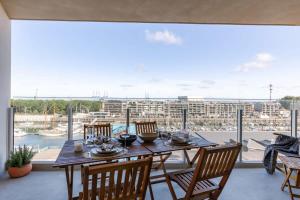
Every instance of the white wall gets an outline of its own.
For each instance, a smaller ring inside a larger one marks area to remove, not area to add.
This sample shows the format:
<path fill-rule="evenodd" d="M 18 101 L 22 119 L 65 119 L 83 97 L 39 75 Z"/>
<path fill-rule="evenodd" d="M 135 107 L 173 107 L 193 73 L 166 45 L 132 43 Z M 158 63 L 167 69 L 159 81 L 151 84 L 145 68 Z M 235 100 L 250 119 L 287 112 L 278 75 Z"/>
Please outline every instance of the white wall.
<path fill-rule="evenodd" d="M 7 152 L 7 129 L 8 125 L 7 120 L 7 111 L 9 106 L 9 102 L 11 93 L 11 25 L 10 20 L 7 16 L 0 2 L 0 175 L 4 170 L 4 165 L 6 160 Z"/>

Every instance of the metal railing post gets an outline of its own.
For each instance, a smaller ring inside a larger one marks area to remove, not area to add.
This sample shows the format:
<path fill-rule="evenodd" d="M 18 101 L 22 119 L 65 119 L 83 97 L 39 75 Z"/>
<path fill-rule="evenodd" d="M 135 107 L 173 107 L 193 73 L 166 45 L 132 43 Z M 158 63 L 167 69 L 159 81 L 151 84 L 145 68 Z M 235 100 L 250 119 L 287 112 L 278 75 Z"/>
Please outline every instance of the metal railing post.
<path fill-rule="evenodd" d="M 238 109 L 237 112 L 237 142 L 241 143 L 242 145 L 242 141 L 243 133 L 242 135 L 243 125 L 243 111 L 242 109 Z M 239 158 L 239 162 L 242 162 L 242 149 L 240 152 Z"/>
<path fill-rule="evenodd" d="M 298 119 L 298 110 L 295 110 L 294 113 L 294 123 L 295 137 L 297 137 L 297 131 L 298 127 L 297 123 Z"/>
<path fill-rule="evenodd" d="M 128 135 L 129 131 L 130 117 L 130 110 L 131 109 L 127 108 L 126 113 L 126 132 Z"/>
<path fill-rule="evenodd" d="M 72 106 L 69 104 L 67 108 L 68 126 L 68 140 L 72 140 L 73 138 L 73 113 Z"/>
<path fill-rule="evenodd" d="M 186 129 L 187 115 L 187 109 L 184 109 L 183 112 L 183 129 L 185 130 Z"/>
<path fill-rule="evenodd" d="M 8 143 L 7 150 L 7 159 L 10 155 L 10 152 L 14 151 L 14 121 L 15 109 L 14 107 L 10 107 L 9 109 L 8 107 L 8 126 L 7 145 Z"/>
<path fill-rule="evenodd" d="M 290 131 L 290 135 L 293 136 L 294 128 L 294 113 L 292 108 L 290 111 L 290 126 L 291 130 Z"/>

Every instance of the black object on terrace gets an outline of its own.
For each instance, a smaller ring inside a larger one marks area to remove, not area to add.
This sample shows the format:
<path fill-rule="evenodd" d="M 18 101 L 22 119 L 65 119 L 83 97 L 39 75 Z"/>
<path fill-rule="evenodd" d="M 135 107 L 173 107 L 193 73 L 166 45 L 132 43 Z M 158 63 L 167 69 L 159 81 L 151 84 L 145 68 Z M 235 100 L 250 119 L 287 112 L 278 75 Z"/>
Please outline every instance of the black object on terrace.
<path fill-rule="evenodd" d="M 137 136 L 135 135 L 129 135 L 128 133 L 129 137 L 125 138 L 121 135 L 117 138 L 119 142 L 123 145 L 125 145 L 126 142 L 126 146 L 128 146 L 132 144 L 137 138 Z"/>
<path fill-rule="evenodd" d="M 299 156 L 299 145 L 298 138 L 293 137 L 285 135 L 278 135 L 276 139 L 275 144 L 268 145 L 265 150 L 264 155 L 263 163 L 266 170 L 269 174 L 273 174 L 275 170 L 277 162 L 277 158 L 278 152 L 285 154 L 293 155 L 295 156 Z"/>

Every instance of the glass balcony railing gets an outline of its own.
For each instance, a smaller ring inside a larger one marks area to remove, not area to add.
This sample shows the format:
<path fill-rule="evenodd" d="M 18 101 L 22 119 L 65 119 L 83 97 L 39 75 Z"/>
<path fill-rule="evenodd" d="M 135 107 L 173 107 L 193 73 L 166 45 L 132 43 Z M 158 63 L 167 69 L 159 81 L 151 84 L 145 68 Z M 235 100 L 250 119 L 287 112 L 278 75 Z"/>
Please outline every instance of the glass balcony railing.
<path fill-rule="evenodd" d="M 226 144 L 232 142 L 243 142 L 243 149 L 241 161 L 251 161 L 260 162 L 262 161 L 265 145 L 272 143 L 276 137 L 273 133 L 278 133 L 296 136 L 297 132 L 297 127 L 300 123 L 291 113 L 296 113 L 300 104 L 296 101 L 268 100 L 206 99 L 200 99 L 181 97 L 175 99 L 151 98 L 140 99 L 136 98 L 93 98 L 82 98 L 78 99 L 62 98 L 45 99 L 41 98 L 37 99 L 12 99 L 12 105 L 15 109 L 14 126 L 14 146 L 25 144 L 32 147 L 37 153 L 32 161 L 54 161 L 65 141 L 70 137 L 74 139 L 83 139 L 83 124 L 112 123 L 112 132 L 115 134 L 125 130 L 126 126 L 127 111 L 129 110 L 130 124 L 129 129 L 130 133 L 135 134 L 134 121 L 156 121 L 158 125 L 159 129 L 173 131 L 181 130 L 184 126 L 184 110 L 186 110 L 186 127 L 194 136 L 200 135 L 208 140 L 220 144 Z M 180 162 L 184 161 L 184 156 L 183 152 L 179 151 L 173 153 L 168 162 Z M 238 110 L 243 110 L 242 120 L 242 124 L 238 123 Z M 238 135 L 240 128 L 242 131 L 242 136 Z M 193 155 L 196 151 L 190 151 L 189 154 Z M 72 112 L 68 111 L 69 106 Z"/>
<path fill-rule="evenodd" d="M 243 157 L 241 158 L 245 161 L 255 161 L 262 162 L 263 158 L 265 146 L 275 142 L 276 136 L 274 133 L 284 134 L 287 135 L 291 135 L 292 120 L 291 119 L 291 112 L 294 108 L 290 106 L 290 102 L 286 101 L 279 101 L 259 100 L 255 100 L 250 102 L 254 106 L 254 110 L 250 112 L 245 111 L 243 115 L 242 134 L 243 151 L 242 153 Z"/>
<path fill-rule="evenodd" d="M 67 132 L 68 128 L 67 123 L 67 114 L 65 109 L 62 109 L 67 102 L 60 102 L 53 100 L 12 100 L 12 106 L 15 107 L 14 124 L 14 146 L 23 145 L 27 145 L 32 148 L 36 153 L 32 161 L 54 161 L 57 157 L 59 153 L 62 146 L 67 138 Z"/>

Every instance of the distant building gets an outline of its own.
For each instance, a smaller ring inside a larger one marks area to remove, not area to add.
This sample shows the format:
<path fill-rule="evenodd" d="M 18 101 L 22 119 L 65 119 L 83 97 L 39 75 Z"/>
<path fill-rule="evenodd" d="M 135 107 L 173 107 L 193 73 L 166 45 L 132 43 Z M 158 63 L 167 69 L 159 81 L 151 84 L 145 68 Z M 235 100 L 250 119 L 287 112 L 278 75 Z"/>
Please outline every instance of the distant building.
<path fill-rule="evenodd" d="M 105 118 L 111 114 L 108 112 L 90 112 L 89 114 L 93 119 L 96 118 Z"/>
<path fill-rule="evenodd" d="M 270 116 L 268 117 L 274 116 L 278 116 L 280 113 L 280 107 L 281 107 L 280 103 L 276 102 L 266 102 L 262 104 L 262 114 L 265 115 Z"/>
<path fill-rule="evenodd" d="M 241 103 L 240 105 L 240 109 L 244 110 L 243 111 L 243 115 L 246 116 L 251 117 L 249 116 L 254 116 L 255 112 L 255 105 L 252 103 Z"/>
<path fill-rule="evenodd" d="M 115 117 L 125 116 L 126 109 L 129 108 L 132 117 L 162 117 L 181 118 L 183 113 L 183 109 L 187 109 L 189 116 L 197 118 L 203 117 L 212 118 L 236 118 L 237 110 L 242 108 L 244 116 L 250 117 L 269 116 L 286 116 L 286 113 L 283 114 L 283 111 L 279 103 L 273 102 L 268 102 L 262 103 L 260 111 L 256 111 L 255 107 L 255 103 L 250 102 L 208 101 L 203 100 L 199 99 L 190 99 L 186 96 L 179 96 L 178 99 L 160 100 L 147 99 L 143 99 L 117 100 L 103 100 L 103 111 L 110 114 L 110 116 L 117 116 Z"/>
<path fill-rule="evenodd" d="M 205 116 L 206 114 L 206 108 L 205 103 L 201 100 L 196 100 L 194 101 L 189 101 L 188 104 L 188 114 L 192 116 L 197 117 Z"/>
<path fill-rule="evenodd" d="M 123 112 L 124 108 L 123 103 L 121 100 L 107 100 L 103 102 L 103 108 L 104 112 L 110 113 L 110 115 L 115 115 L 120 116 Z"/>
<path fill-rule="evenodd" d="M 158 101 L 146 99 L 147 100 L 137 100 L 127 101 L 127 107 L 130 108 L 131 116 L 136 117 L 140 116 L 144 117 L 148 117 L 163 116 L 164 114 L 164 101 Z"/>
<path fill-rule="evenodd" d="M 187 102 L 188 100 L 188 96 L 178 96 L 178 100 L 182 102 Z"/>
<path fill-rule="evenodd" d="M 181 99 L 182 100 L 172 100 L 166 101 L 164 106 L 164 110 L 167 116 L 174 117 L 172 118 L 177 118 L 181 117 L 183 113 L 183 109 L 187 109 L 187 103 Z"/>

